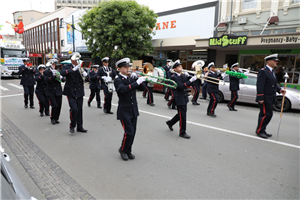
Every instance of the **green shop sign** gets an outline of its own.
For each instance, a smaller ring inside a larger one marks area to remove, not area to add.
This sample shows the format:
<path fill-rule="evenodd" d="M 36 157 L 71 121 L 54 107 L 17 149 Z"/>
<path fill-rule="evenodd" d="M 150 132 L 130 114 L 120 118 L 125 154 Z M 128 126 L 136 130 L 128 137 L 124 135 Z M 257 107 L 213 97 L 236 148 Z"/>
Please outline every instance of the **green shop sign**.
<path fill-rule="evenodd" d="M 217 46 L 226 47 L 231 46 L 246 45 L 247 43 L 247 36 L 240 36 L 228 35 L 224 35 L 220 37 L 217 37 L 209 38 L 209 46 Z"/>

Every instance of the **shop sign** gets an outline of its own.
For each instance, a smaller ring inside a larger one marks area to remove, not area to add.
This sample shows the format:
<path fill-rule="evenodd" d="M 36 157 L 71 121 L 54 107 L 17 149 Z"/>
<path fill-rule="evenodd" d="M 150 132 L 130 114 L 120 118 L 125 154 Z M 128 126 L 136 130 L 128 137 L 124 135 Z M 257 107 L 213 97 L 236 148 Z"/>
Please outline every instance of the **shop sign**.
<path fill-rule="evenodd" d="M 270 49 L 270 53 L 273 54 L 277 53 L 282 54 L 287 54 L 292 52 L 292 49 Z"/>
<path fill-rule="evenodd" d="M 156 30 L 167 29 L 170 27 L 172 30 L 172 28 L 176 28 L 176 20 L 171 20 L 173 21 L 169 21 L 160 23 L 156 23 Z M 162 23 L 162 27 L 161 25 Z"/>
<path fill-rule="evenodd" d="M 42 54 L 29 53 L 29 57 L 42 57 Z"/>
<path fill-rule="evenodd" d="M 268 44 L 273 43 L 273 44 L 277 43 L 281 43 L 285 42 L 286 43 L 297 43 L 298 40 L 300 40 L 300 37 L 288 36 L 284 38 L 282 37 L 266 38 L 261 38 L 261 43 L 266 44 Z"/>
<path fill-rule="evenodd" d="M 247 36 L 240 36 L 228 35 L 224 35 L 221 37 L 217 37 L 209 38 L 209 46 L 220 46 L 224 48 L 224 47 L 233 46 L 246 45 L 247 43 Z"/>

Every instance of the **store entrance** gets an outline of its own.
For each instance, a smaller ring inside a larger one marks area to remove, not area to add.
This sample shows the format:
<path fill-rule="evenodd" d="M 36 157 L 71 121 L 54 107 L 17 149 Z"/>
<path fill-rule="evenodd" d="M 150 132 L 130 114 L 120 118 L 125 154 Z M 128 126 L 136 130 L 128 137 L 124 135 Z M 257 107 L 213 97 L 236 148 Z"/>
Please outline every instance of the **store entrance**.
<path fill-rule="evenodd" d="M 238 62 L 238 55 L 236 54 L 232 55 L 226 55 L 225 62 L 226 63 L 228 64 L 228 67 L 231 67 L 233 64 Z"/>

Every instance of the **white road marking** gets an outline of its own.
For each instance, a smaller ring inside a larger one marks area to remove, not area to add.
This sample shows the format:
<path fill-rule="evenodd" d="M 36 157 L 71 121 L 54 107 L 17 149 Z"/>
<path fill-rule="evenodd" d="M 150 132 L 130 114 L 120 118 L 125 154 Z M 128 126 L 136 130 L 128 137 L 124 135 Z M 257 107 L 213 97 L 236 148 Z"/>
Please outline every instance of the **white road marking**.
<path fill-rule="evenodd" d="M 0 89 L 5 91 L 10 90 L 0 85 Z"/>
<path fill-rule="evenodd" d="M 12 83 L 6 83 L 9 85 L 15 87 L 19 89 L 23 89 L 23 87 Z"/>
<path fill-rule="evenodd" d="M 9 97 L 19 96 L 24 95 L 23 92 L 22 94 L 18 94 L 10 95 L 0 96 L 0 98 Z"/>

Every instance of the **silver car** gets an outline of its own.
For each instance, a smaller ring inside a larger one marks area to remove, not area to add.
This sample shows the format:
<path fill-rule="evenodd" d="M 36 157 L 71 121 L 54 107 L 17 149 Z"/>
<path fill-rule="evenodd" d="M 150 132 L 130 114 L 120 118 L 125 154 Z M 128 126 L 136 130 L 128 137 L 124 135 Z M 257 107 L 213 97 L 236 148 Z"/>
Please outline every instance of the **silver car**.
<path fill-rule="evenodd" d="M 256 94 L 256 90 L 257 74 L 250 73 L 246 75 L 249 77 L 246 79 L 240 79 L 240 89 L 238 94 L 239 96 L 237 102 L 242 102 L 254 104 L 258 104 L 255 102 Z M 287 111 L 290 109 L 300 109 L 300 91 L 296 89 L 286 88 L 286 92 L 284 106 L 283 111 Z M 229 77 L 227 74 L 224 78 L 225 85 L 219 85 L 219 101 L 227 100 L 230 101 L 231 97 L 231 92 L 229 89 Z M 281 111 L 282 100 L 283 96 L 280 94 L 276 93 L 276 102 L 273 106 L 274 111 Z"/>

